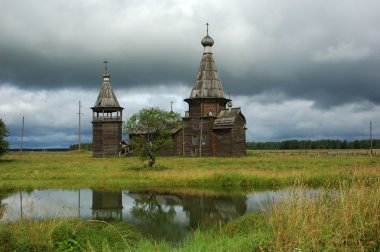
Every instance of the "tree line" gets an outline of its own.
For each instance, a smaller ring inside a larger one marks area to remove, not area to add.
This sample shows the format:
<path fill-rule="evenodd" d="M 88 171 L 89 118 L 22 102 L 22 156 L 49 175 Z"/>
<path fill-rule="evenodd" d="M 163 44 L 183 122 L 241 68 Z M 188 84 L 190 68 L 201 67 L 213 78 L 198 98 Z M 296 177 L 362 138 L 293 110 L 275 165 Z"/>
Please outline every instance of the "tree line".
<path fill-rule="evenodd" d="M 276 142 L 275 141 L 261 142 L 246 142 L 247 149 L 258 150 L 280 150 L 313 149 L 370 149 L 370 140 L 355 140 L 351 141 L 343 140 L 336 140 L 325 139 L 321 140 L 288 140 Z M 84 150 L 92 151 L 92 143 L 81 143 L 81 149 Z M 372 142 L 372 149 L 380 149 L 380 139 L 373 139 Z M 78 150 L 78 144 L 70 145 L 69 150 Z"/>
<path fill-rule="evenodd" d="M 81 150 L 83 150 L 92 151 L 93 149 L 93 144 L 91 143 L 82 143 L 81 146 Z M 77 144 L 73 144 L 69 146 L 69 150 L 71 151 L 72 150 L 77 150 L 79 149 L 79 145 Z"/>
<path fill-rule="evenodd" d="M 320 140 L 288 140 L 276 142 L 246 142 L 247 149 L 258 150 L 279 150 L 302 149 L 370 149 L 370 140 L 355 140 L 351 141 L 343 140 L 337 140 L 324 139 Z M 373 139 L 372 142 L 372 149 L 380 149 L 380 139 Z"/>

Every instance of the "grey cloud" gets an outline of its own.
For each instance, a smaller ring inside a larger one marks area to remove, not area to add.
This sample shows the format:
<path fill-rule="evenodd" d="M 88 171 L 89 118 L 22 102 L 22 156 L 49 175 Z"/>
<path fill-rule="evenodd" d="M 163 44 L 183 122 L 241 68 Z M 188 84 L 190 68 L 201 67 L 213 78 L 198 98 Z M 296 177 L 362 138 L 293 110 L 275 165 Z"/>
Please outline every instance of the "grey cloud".
<path fill-rule="evenodd" d="M 202 51 L 200 40 L 205 33 L 203 23 L 211 21 L 210 34 L 215 38 L 215 58 L 226 92 L 235 95 L 247 94 L 254 95 L 276 90 L 288 97 L 311 99 L 322 108 L 363 100 L 380 103 L 380 95 L 376 86 L 380 78 L 377 69 L 380 62 L 378 41 L 380 37 L 377 25 L 380 21 L 376 11 L 380 3 L 370 0 L 359 2 L 351 0 L 343 2 L 317 1 L 298 2 L 288 1 L 241 1 L 236 2 L 204 1 L 183 2 L 171 1 L 118 1 L 114 2 L 68 1 L 41 2 L 1 1 L 8 9 L 0 18 L 3 37 L 0 47 L 0 82 L 31 89 L 56 89 L 68 87 L 96 88 L 101 79 L 103 68 L 101 61 L 108 58 L 114 87 L 154 86 L 158 84 L 173 85 L 179 82 L 192 86 Z"/>
<path fill-rule="evenodd" d="M 111 82 L 118 97 L 126 108 L 124 113 L 125 119 L 140 108 L 152 105 L 168 108 L 170 100 L 176 100 L 175 109 L 181 113 L 188 108 L 183 101 L 190 93 L 203 50 L 200 41 L 205 34 L 205 22 L 211 22 L 210 35 L 216 40 L 212 50 L 226 94 L 230 93 L 235 106 L 241 106 L 248 120 L 248 140 L 284 139 L 292 137 L 338 137 L 365 136 L 359 129 L 375 118 L 380 104 L 380 58 L 379 1 L 369 0 L 328 1 L 324 0 L 299 1 L 251 0 L 228 1 L 212 0 L 176 1 L 172 0 L 162 1 L 137 0 L 121 1 L 44 1 L 0 0 L 5 10 L 0 17 L 0 28 L 2 36 L 0 46 L 0 116 L 5 118 L 15 135 L 19 134 L 19 122 L 23 114 L 33 115 L 34 127 L 41 127 L 46 123 L 50 125 L 45 131 L 55 135 L 58 142 L 65 141 L 63 135 L 70 139 L 75 135 L 77 102 L 80 98 L 88 110 L 93 104 L 102 81 L 103 59 L 110 61 Z M 347 130 L 339 130 L 331 118 L 338 118 L 342 125 L 353 124 Z M 90 117 L 86 122 L 88 133 L 91 128 Z M 62 124 L 65 134 L 59 134 Z M 48 140 L 41 131 L 41 139 Z M 9 106 L 13 106 L 13 113 L 9 112 Z M 352 119 L 347 121 L 340 114 Z M 14 100 L 21 101 L 15 105 Z"/>
<path fill-rule="evenodd" d="M 274 92 L 251 96 L 232 96 L 234 106 L 240 107 L 247 120 L 247 141 L 256 141 L 280 140 L 292 138 L 312 139 L 329 138 L 349 139 L 364 138 L 368 137 L 368 123 L 372 120 L 374 128 L 373 137 L 380 136 L 378 115 L 380 111 L 380 106 L 367 102 L 355 103 L 333 107 L 328 110 L 317 108 L 311 100 L 287 98 Z M 5 103 L 0 104 L 0 115 L 10 129 L 10 135 L 9 139 L 12 148 L 19 148 L 20 140 L 22 116 L 25 116 L 25 147 L 37 147 L 41 148 L 56 147 L 65 147 L 77 143 L 78 121 L 78 99 L 82 100 L 82 138 L 84 142 L 92 142 L 92 128 L 91 124 L 92 114 L 90 109 L 96 98 L 98 90 L 89 91 L 85 89 L 67 90 L 54 90 L 38 92 L 27 90 L 16 89 L 6 94 L 10 96 L 18 95 L 18 99 L 6 98 Z M 127 120 L 134 113 L 144 107 L 153 106 L 170 110 L 170 101 L 174 101 L 173 110 L 182 114 L 189 108 L 182 98 L 190 94 L 190 89 L 178 83 L 175 88 L 164 86 L 159 86 L 154 90 L 144 87 L 125 89 L 115 89 L 119 102 L 124 108 L 123 119 Z M 4 92 L 8 88 L 0 86 L 0 92 Z"/>

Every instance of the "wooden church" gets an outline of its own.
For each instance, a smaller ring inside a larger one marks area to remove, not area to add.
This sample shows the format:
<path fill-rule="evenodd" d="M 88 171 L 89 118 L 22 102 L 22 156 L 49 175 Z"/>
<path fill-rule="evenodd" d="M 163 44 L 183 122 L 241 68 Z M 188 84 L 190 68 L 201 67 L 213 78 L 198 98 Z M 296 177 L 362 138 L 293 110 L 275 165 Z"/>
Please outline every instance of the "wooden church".
<path fill-rule="evenodd" d="M 240 108 L 233 108 L 231 100 L 225 96 L 220 78 L 215 63 L 211 49 L 215 41 L 208 35 L 208 28 L 207 34 L 201 41 L 204 51 L 194 85 L 191 92 L 190 97 L 184 100 L 189 106 L 189 110 L 185 112 L 185 116 L 183 119 L 183 127 L 173 134 L 173 149 L 165 154 L 183 155 L 186 156 L 238 156 L 245 155 L 246 151 L 246 120 Z"/>
<path fill-rule="evenodd" d="M 105 72 L 103 75 L 103 82 L 97 99 L 93 107 L 91 108 L 93 112 L 93 118 L 92 122 L 93 128 L 93 157 L 110 157 L 119 156 L 122 137 L 122 111 L 123 109 L 119 104 L 110 82 L 110 75 L 107 69 L 107 61 L 105 61 Z"/>
<path fill-rule="evenodd" d="M 207 28 L 207 34 L 201 41 L 204 51 L 194 85 L 191 92 L 190 97 L 184 100 L 189 106 L 189 110 L 185 112 L 182 127 L 173 131 L 173 147 L 163 149 L 160 154 L 165 155 L 202 156 L 240 156 L 246 154 L 246 120 L 240 108 L 233 108 L 231 100 L 225 97 L 222 85 L 215 63 L 211 49 L 215 41 L 208 34 Z M 122 137 L 122 108 L 119 104 L 115 94 L 112 89 L 110 81 L 110 75 L 107 70 L 107 62 L 105 62 L 106 68 L 103 78 L 103 83 L 93 109 L 93 157 L 105 157 L 118 156 L 120 152 Z"/>

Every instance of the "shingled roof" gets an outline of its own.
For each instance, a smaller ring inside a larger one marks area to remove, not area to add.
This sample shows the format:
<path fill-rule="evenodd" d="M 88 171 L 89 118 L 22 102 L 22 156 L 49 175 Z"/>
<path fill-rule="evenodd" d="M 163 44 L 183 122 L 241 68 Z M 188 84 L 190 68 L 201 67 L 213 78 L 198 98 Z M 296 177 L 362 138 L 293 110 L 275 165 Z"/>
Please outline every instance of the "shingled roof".
<path fill-rule="evenodd" d="M 106 71 L 103 75 L 103 83 L 100 90 L 98 97 L 95 103 L 94 108 L 105 107 L 109 108 L 110 107 L 120 107 L 119 103 L 113 90 L 111 84 L 109 80 L 110 78 L 110 74 Z"/>
<path fill-rule="evenodd" d="M 218 117 L 215 119 L 214 124 L 214 128 L 216 129 L 231 128 L 234 126 L 236 117 L 241 113 L 241 109 L 239 108 L 230 108 L 232 109 L 223 110 L 219 113 Z"/>
<path fill-rule="evenodd" d="M 221 81 L 212 55 L 211 48 L 214 42 L 212 38 L 207 34 L 202 40 L 201 42 L 204 47 L 204 51 L 198 72 L 196 78 L 194 86 L 191 92 L 190 98 L 224 98 L 224 93 Z"/>

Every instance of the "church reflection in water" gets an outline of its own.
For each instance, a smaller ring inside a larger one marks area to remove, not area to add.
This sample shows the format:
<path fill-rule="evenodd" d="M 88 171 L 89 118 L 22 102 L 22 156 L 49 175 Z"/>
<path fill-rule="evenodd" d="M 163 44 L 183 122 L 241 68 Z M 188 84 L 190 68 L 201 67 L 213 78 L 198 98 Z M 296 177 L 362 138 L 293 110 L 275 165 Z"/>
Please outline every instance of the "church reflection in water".
<path fill-rule="evenodd" d="M 173 219 L 176 213 L 175 206 L 180 206 L 185 213 L 189 220 L 189 226 L 194 227 L 204 224 L 219 222 L 228 222 L 244 214 L 247 209 L 246 201 L 247 197 L 239 195 L 229 196 L 186 195 L 176 194 L 159 194 L 146 191 L 140 192 L 125 192 L 126 195 L 134 199 L 134 204 L 132 210 L 132 215 L 140 219 L 144 219 L 148 221 L 153 221 L 157 218 L 162 218 Z M 123 194 L 122 191 L 100 191 L 92 190 L 92 218 L 100 220 L 122 220 L 123 206 L 122 198 Z"/>
<path fill-rule="evenodd" d="M 243 215 L 247 210 L 247 197 L 242 195 L 226 196 L 190 195 L 175 193 L 157 193 L 150 191 L 138 191 L 134 192 L 123 191 L 111 192 L 94 190 L 92 193 L 92 218 L 99 220 L 125 220 L 133 224 L 142 233 L 155 239 L 162 239 L 169 240 L 175 243 L 180 241 L 191 231 L 201 226 L 224 223 Z M 123 215 L 123 198 L 133 202 L 132 205 L 125 205 L 126 209 Z"/>
<path fill-rule="evenodd" d="M 98 220 L 110 221 L 111 220 L 122 220 L 122 212 L 123 208 L 122 199 L 122 192 L 120 191 L 115 192 L 105 191 L 92 191 L 92 218 Z"/>
<path fill-rule="evenodd" d="M 198 192 L 182 193 L 169 191 L 154 191 L 150 190 L 140 191 L 123 190 L 117 191 L 106 191 L 86 189 L 81 189 L 77 191 L 69 190 L 36 190 L 29 192 L 20 192 L 0 194 L 0 221 L 16 221 L 24 219 L 44 219 L 74 217 L 78 217 L 85 220 L 92 219 L 107 221 L 125 221 L 134 226 L 138 232 L 142 233 L 146 237 L 150 237 L 156 240 L 165 240 L 177 243 L 200 226 L 204 226 L 225 223 L 238 217 L 249 211 L 256 211 L 266 200 L 266 195 L 272 199 L 275 195 L 267 192 L 255 195 L 255 199 L 251 194 L 222 194 Z"/>
<path fill-rule="evenodd" d="M 246 196 L 183 196 L 183 205 L 184 211 L 188 214 L 190 221 L 189 225 L 194 228 L 200 225 L 204 225 L 217 223 L 222 222 L 227 222 L 237 218 L 245 213 L 247 208 L 246 201 Z"/>

